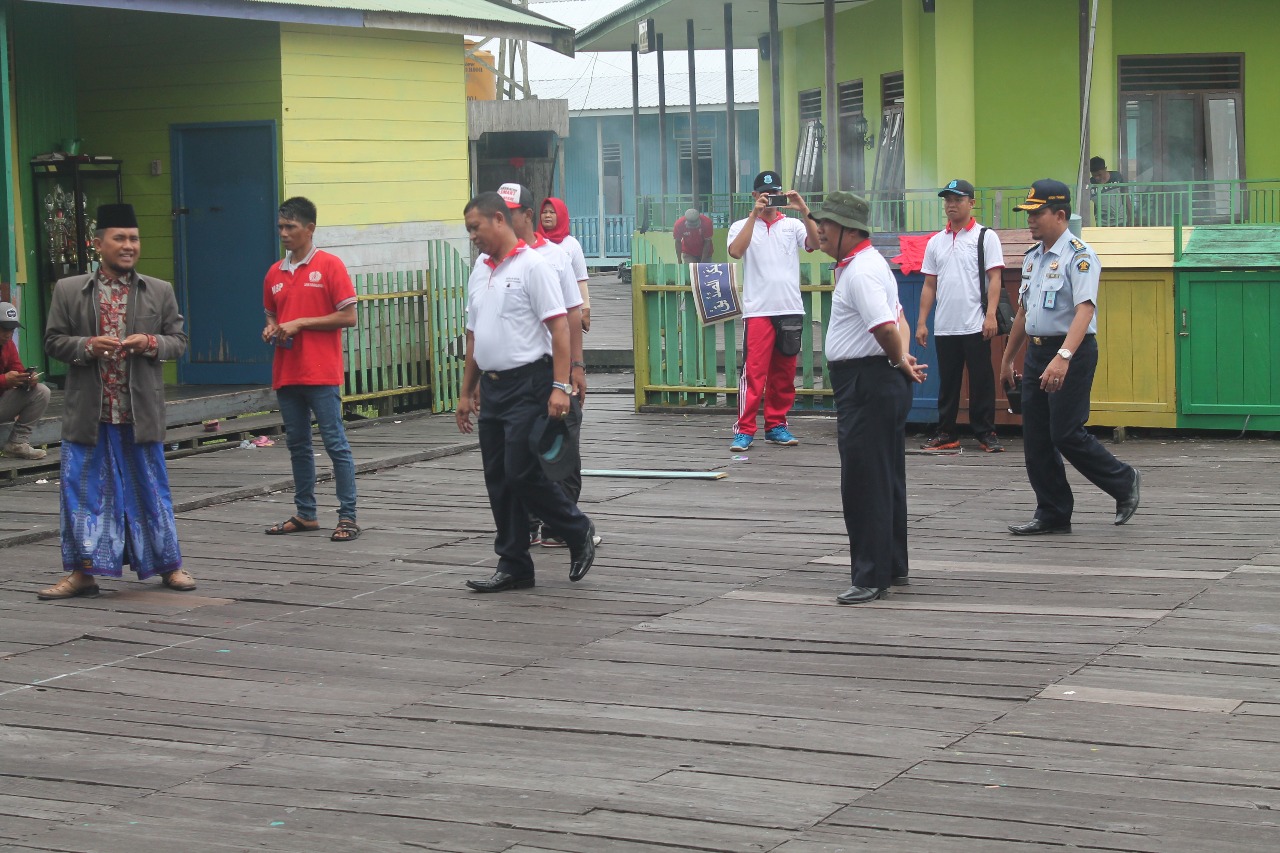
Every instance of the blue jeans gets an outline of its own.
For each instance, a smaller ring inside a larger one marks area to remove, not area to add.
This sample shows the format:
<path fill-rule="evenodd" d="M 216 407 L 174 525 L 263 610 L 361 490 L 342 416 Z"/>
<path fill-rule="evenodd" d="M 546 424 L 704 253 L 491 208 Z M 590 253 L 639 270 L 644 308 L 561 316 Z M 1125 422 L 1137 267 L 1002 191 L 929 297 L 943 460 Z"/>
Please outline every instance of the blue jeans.
<path fill-rule="evenodd" d="M 340 394 L 337 386 L 318 386 L 294 385 L 277 388 L 277 396 L 286 432 L 287 445 L 290 452 L 295 490 L 295 504 L 299 518 L 308 521 L 315 520 L 317 516 L 315 493 L 316 473 L 312 443 L 311 420 L 314 413 L 326 451 L 332 461 L 339 505 L 339 519 L 356 520 L 356 503 L 357 497 L 354 462 L 343 424 Z"/>

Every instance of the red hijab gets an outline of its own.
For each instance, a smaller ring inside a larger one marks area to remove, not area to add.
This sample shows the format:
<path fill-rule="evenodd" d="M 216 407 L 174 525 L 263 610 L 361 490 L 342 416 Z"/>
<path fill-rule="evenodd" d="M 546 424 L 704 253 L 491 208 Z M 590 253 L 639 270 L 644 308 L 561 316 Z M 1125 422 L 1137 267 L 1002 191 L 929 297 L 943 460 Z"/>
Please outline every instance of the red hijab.
<path fill-rule="evenodd" d="M 549 197 L 544 200 L 539 212 L 539 223 L 537 232 L 552 242 L 558 244 L 562 242 L 564 238 L 568 236 L 570 231 L 570 221 L 567 206 L 563 200 L 553 197 Z M 557 215 L 557 224 L 551 231 L 546 230 L 541 223 L 541 214 L 547 205 L 551 205 Z"/>

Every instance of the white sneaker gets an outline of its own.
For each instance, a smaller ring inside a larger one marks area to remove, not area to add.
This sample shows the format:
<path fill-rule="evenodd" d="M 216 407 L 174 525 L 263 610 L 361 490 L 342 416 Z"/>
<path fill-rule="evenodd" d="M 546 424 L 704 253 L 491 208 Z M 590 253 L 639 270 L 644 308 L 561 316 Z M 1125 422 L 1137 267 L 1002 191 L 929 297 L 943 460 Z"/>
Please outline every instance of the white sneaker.
<path fill-rule="evenodd" d="M 30 460 L 39 460 L 45 458 L 47 454 L 45 450 L 32 447 L 28 442 L 17 443 L 9 442 L 3 448 L 4 455 L 15 458 Z"/>

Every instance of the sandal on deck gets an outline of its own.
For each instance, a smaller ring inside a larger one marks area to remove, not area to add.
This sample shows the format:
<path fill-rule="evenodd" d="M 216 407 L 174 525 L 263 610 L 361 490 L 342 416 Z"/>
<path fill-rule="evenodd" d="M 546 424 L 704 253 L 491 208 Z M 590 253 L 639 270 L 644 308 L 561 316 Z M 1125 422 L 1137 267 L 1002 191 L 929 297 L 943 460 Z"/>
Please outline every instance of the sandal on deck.
<path fill-rule="evenodd" d="M 357 539 L 362 531 L 355 521 L 347 519 L 342 519 L 338 523 L 330 538 L 333 542 L 349 542 Z"/>
<path fill-rule="evenodd" d="M 292 516 L 285 521 L 268 528 L 264 532 L 268 535 L 284 535 L 302 532 L 314 532 L 320 529 L 318 522 L 312 527 L 306 527 L 304 521 L 295 516 Z"/>

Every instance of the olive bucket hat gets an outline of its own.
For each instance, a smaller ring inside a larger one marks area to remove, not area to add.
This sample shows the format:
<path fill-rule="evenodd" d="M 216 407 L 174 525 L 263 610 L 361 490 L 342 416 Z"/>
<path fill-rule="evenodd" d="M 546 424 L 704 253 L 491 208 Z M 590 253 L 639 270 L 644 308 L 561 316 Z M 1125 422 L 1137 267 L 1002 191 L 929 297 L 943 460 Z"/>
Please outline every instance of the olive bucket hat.
<path fill-rule="evenodd" d="M 870 214 L 869 203 L 862 197 L 846 192 L 837 191 L 829 194 L 821 205 L 809 213 L 809 217 L 815 221 L 830 220 L 843 227 L 861 230 L 871 234 L 873 230 L 869 224 Z"/>

